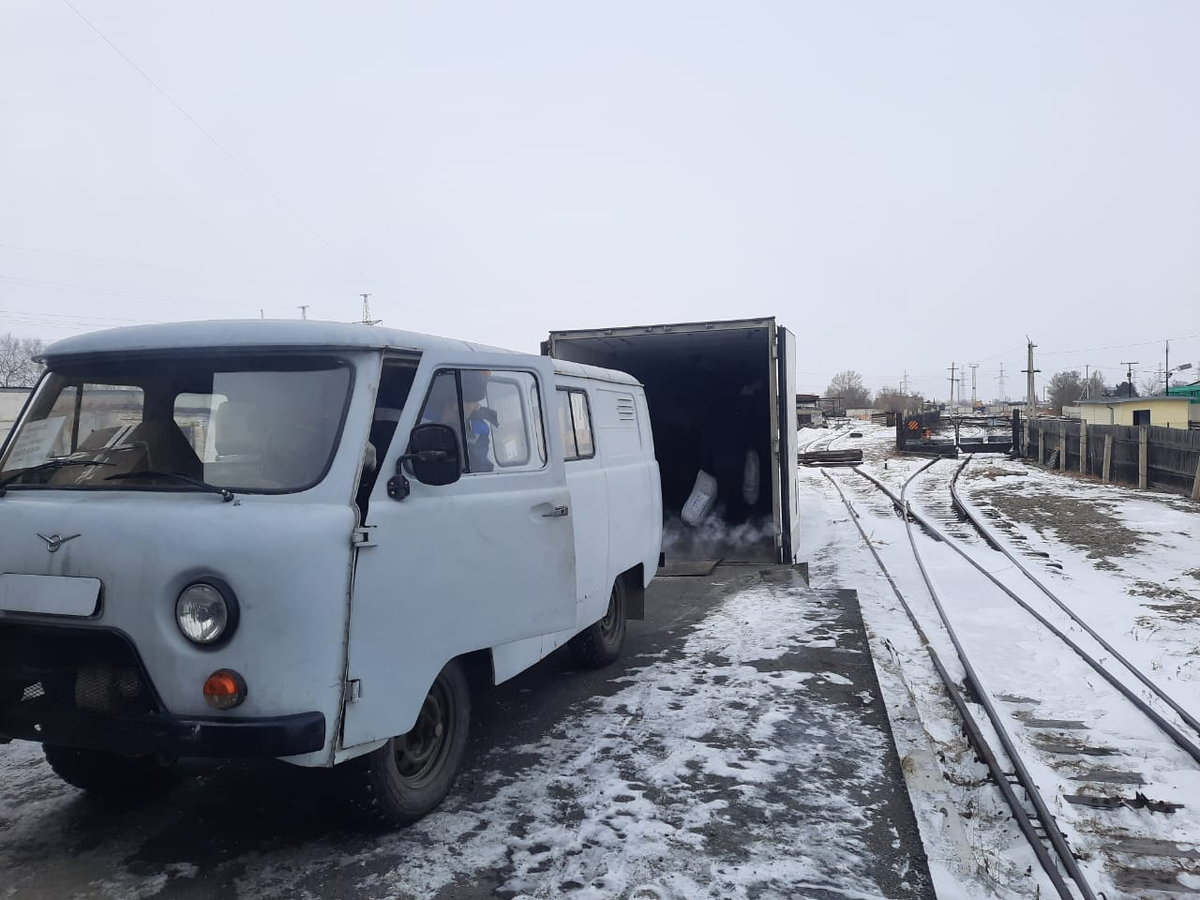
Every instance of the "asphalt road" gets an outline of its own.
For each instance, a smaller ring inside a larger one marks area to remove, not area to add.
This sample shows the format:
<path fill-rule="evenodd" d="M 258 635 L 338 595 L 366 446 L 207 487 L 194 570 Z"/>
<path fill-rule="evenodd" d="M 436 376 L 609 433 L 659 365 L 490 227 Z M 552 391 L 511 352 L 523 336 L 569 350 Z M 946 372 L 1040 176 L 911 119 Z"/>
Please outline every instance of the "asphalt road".
<path fill-rule="evenodd" d="M 570 842 L 596 824 L 571 783 L 595 766 L 603 769 L 605 752 L 558 777 L 545 773 L 544 747 L 566 742 L 600 715 L 603 703 L 664 664 L 686 672 L 721 660 L 681 658 L 684 640 L 722 601 L 739 591 L 769 582 L 784 595 L 805 590 L 796 573 L 781 567 L 721 567 L 712 577 L 656 579 L 647 597 L 647 621 L 630 625 L 624 658 L 604 671 L 577 671 L 563 650 L 503 685 L 478 688 L 466 765 L 444 810 L 404 833 L 381 834 L 365 829 L 340 810 L 326 774 L 269 762 L 186 763 L 190 777 L 168 794 L 151 801 L 117 802 L 94 799 L 57 781 L 33 744 L 0 746 L 0 898 L 102 897 L 221 898 L 251 897 L 436 897 L 447 900 L 528 895 L 522 888 L 559 857 L 554 841 Z M 862 803 L 874 811 L 852 827 L 853 851 L 835 847 L 817 868 L 834 867 L 839 853 L 858 854 L 873 886 L 864 896 L 931 897 L 920 847 L 858 618 L 856 600 L 830 610 L 829 629 L 860 645 L 853 652 L 824 640 L 761 664 L 764 677 L 780 674 L 772 670 L 841 671 L 850 677 L 812 683 L 820 688 L 806 702 L 835 705 L 835 715 L 813 723 L 799 700 L 778 732 L 795 744 L 836 741 L 837 703 L 851 711 L 846 718 L 878 748 L 887 777 L 851 778 L 857 762 L 832 755 L 825 774 L 834 793 L 864 794 Z M 655 864 L 666 873 L 645 889 L 618 882 L 547 881 L 528 896 L 704 897 L 703 878 L 733 878 L 722 865 L 745 864 L 750 833 L 773 834 L 763 815 L 799 826 L 816 817 L 845 814 L 822 809 L 822 786 L 794 764 L 754 800 L 734 778 L 697 772 L 703 792 L 689 779 L 673 800 L 630 778 L 641 803 L 658 802 L 648 813 L 632 805 L 624 820 L 686 818 L 697 797 L 725 812 L 665 841 L 681 852 L 711 853 L 714 861 L 700 881 L 672 877 L 669 855 Z M 604 841 L 583 840 L 581 844 L 613 857 L 637 851 L 636 841 L 657 839 L 658 834 L 619 827 Z M 535 778 L 544 780 L 547 811 L 525 813 L 518 802 L 498 805 L 498 796 Z M 746 896 L 845 896 L 838 890 L 793 893 L 785 881 L 798 876 L 775 874 L 777 893 L 759 890 Z M 671 743 L 650 722 L 647 741 Z M 782 845 L 766 852 L 772 860 L 792 852 Z M 425 882 L 413 872 L 429 866 Z M 582 753 L 598 741 L 586 737 Z"/>

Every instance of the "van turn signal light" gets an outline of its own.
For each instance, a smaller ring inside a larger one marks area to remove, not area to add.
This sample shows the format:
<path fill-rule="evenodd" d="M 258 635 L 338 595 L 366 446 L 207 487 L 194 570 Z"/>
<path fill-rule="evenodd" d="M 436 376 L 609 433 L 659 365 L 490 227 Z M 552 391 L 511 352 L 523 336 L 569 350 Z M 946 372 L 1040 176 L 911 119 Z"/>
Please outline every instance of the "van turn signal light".
<path fill-rule="evenodd" d="M 203 695 L 208 705 L 213 708 L 222 710 L 231 709 L 241 704 L 245 699 L 247 692 L 247 687 L 244 679 L 235 671 L 228 669 L 220 669 L 211 674 L 203 684 Z"/>

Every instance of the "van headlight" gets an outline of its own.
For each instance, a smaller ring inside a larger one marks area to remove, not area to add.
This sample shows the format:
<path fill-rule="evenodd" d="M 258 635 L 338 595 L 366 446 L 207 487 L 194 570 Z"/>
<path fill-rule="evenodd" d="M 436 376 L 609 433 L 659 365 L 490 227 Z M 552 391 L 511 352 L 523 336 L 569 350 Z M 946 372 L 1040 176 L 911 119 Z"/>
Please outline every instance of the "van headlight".
<path fill-rule="evenodd" d="M 178 597 L 175 611 L 177 624 L 184 636 L 195 644 L 208 647 L 220 645 L 232 636 L 238 622 L 238 605 L 232 590 L 223 582 L 217 579 L 207 579 L 192 584 L 185 588 Z"/>

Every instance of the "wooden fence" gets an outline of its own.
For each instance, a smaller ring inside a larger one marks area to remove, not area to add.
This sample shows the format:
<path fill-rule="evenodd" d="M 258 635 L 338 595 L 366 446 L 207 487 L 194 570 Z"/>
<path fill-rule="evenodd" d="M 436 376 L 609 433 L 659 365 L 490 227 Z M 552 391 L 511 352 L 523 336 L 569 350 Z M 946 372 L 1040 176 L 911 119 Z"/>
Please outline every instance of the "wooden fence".
<path fill-rule="evenodd" d="M 1105 481 L 1166 490 L 1200 500 L 1200 431 L 1148 426 L 1091 425 L 1077 420 L 1021 418 L 1022 455 L 1055 469 L 1089 474 Z"/>

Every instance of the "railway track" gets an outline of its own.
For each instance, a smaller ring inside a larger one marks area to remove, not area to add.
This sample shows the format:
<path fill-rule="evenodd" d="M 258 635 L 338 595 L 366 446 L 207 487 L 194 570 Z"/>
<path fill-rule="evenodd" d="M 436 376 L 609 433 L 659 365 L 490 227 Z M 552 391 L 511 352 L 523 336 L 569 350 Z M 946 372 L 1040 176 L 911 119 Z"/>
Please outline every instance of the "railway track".
<path fill-rule="evenodd" d="M 843 427 L 835 433 L 810 440 L 806 445 L 798 448 L 797 463 L 807 466 L 853 466 L 863 463 L 863 452 L 861 448 L 843 449 L 833 449 L 833 444 L 848 433 L 853 433 L 849 427 Z"/>
<path fill-rule="evenodd" d="M 834 449 L 832 445 L 836 441 L 850 432 L 851 428 L 848 426 L 844 426 L 827 435 L 821 435 L 811 440 L 804 445 L 798 448 L 799 452 L 814 452 Z"/>
<path fill-rule="evenodd" d="M 1184 804 L 1200 800 L 1200 722 L 1137 668 L 1028 568 L 958 495 L 951 480 L 951 501 L 939 516 L 927 514 L 907 499 L 911 491 L 927 503 L 938 495 L 921 482 L 935 459 L 908 477 L 899 493 L 861 469 L 854 470 L 866 481 L 849 480 L 850 485 L 881 493 L 902 514 L 909 553 L 900 544 L 872 541 L 845 489 L 847 481 L 826 472 L 908 616 L 960 716 L 966 734 L 991 775 L 1055 891 L 1061 898 L 1168 898 L 1200 895 L 1200 820 Z M 904 593 L 898 583 L 901 571 L 914 586 L 914 561 L 924 586 Z M 1000 557 L 969 540 L 968 529 L 976 529 Z M 977 557 L 999 564 L 996 574 Z"/>

